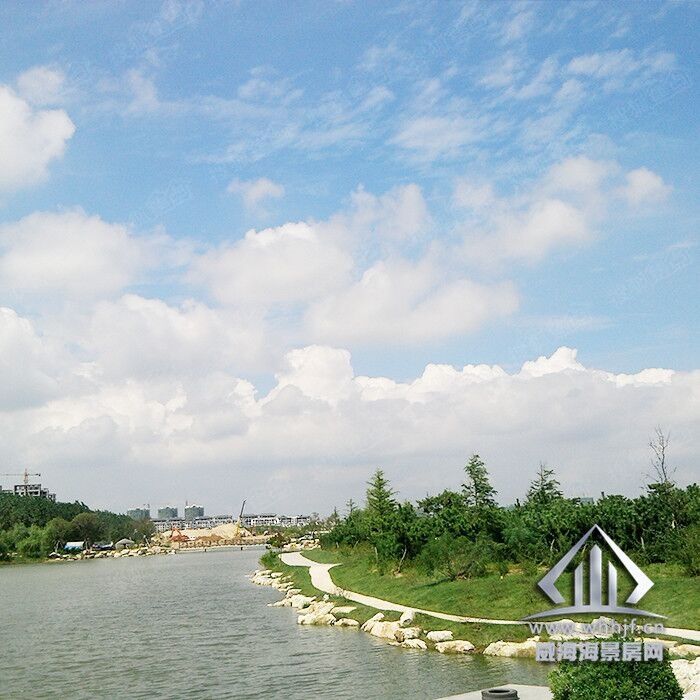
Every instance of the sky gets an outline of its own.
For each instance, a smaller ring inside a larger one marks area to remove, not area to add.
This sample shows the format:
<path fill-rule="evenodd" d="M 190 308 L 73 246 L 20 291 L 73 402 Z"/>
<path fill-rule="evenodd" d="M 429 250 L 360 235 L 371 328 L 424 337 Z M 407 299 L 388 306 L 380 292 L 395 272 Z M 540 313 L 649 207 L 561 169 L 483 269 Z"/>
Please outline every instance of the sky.
<path fill-rule="evenodd" d="M 671 433 L 669 457 L 681 486 L 700 478 L 700 402 L 698 238 L 700 168 L 697 33 L 700 5 L 692 2 L 236 2 L 192 0 L 22 3 L 0 3 L 0 463 L 4 472 L 34 471 L 59 498 L 122 511 L 133 506 L 202 503 L 208 513 L 236 513 L 245 497 L 248 512 L 324 513 L 362 499 L 371 471 L 382 467 L 402 500 L 459 487 L 468 456 L 480 453 L 504 504 L 523 497 L 540 461 L 555 469 L 566 495 L 640 494 L 650 470 L 648 444 L 657 426 Z"/>

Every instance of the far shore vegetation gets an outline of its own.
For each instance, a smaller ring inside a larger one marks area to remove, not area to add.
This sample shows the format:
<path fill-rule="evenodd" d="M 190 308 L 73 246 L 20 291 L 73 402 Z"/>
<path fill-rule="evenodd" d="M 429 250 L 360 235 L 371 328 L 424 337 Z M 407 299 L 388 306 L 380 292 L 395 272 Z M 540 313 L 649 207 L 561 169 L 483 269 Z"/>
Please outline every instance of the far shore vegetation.
<path fill-rule="evenodd" d="M 155 533 L 153 524 L 148 520 L 135 521 L 128 516 L 100 510 L 94 511 L 82 502 L 65 503 L 48 501 L 49 499 L 20 496 L 10 493 L 0 493 L 0 562 L 21 562 L 45 559 L 51 552 L 61 550 L 67 541 L 83 541 L 88 546 L 101 541 L 115 542 L 125 537 L 136 542 L 144 542 Z"/>

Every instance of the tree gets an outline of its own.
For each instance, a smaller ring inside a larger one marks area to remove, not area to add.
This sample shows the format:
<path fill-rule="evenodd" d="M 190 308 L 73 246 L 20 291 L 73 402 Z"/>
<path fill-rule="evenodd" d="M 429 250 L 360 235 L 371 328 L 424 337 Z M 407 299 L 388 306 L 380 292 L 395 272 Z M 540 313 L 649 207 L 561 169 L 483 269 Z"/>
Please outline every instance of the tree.
<path fill-rule="evenodd" d="M 348 513 L 348 515 L 352 515 L 354 511 L 355 511 L 357 507 L 356 504 L 352 498 L 351 498 L 345 503 Z"/>
<path fill-rule="evenodd" d="M 560 489 L 560 482 L 554 476 L 554 470 L 547 467 L 546 463 L 540 462 L 538 472 L 535 478 L 531 483 L 527 495 L 527 503 L 530 504 L 543 507 L 563 497 L 563 493 Z"/>
<path fill-rule="evenodd" d="M 464 498 L 468 506 L 477 508 L 492 507 L 496 506 L 495 499 L 497 492 L 490 483 L 487 470 L 485 464 L 478 454 L 473 454 L 465 468 L 465 472 L 467 477 L 466 481 L 462 486 Z"/>
<path fill-rule="evenodd" d="M 653 454 L 651 461 L 651 465 L 654 471 L 656 483 L 672 486 L 674 485 L 673 475 L 675 474 L 675 468 L 670 467 L 667 462 L 667 452 L 670 442 L 670 432 L 665 434 L 659 425 L 655 430 L 655 437 L 650 440 L 649 445 Z"/>
<path fill-rule="evenodd" d="M 79 540 L 86 541 L 89 545 L 101 539 L 105 536 L 105 526 L 100 520 L 97 514 L 92 512 L 77 514 L 71 522 L 71 527 L 70 534 Z"/>
<path fill-rule="evenodd" d="M 389 516 L 397 509 L 397 503 L 394 497 L 395 493 L 391 489 L 388 480 L 385 478 L 383 470 L 377 469 L 368 484 L 368 488 L 366 494 L 366 510 L 369 516 L 378 516 L 382 518 Z"/>

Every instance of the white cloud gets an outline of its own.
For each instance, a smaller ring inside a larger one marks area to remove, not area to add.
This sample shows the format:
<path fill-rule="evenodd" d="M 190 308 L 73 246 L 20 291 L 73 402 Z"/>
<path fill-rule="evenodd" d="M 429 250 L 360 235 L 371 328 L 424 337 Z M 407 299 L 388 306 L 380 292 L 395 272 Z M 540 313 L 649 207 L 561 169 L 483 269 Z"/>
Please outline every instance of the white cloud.
<path fill-rule="evenodd" d="M 247 232 L 243 239 L 202 256 L 194 264 L 192 279 L 206 285 L 220 302 L 233 305 L 264 306 L 274 304 L 291 304 L 315 298 L 337 287 L 347 278 L 352 266 L 352 259 L 330 237 L 319 232 L 317 228 L 305 223 L 289 223 L 279 227 Z"/>
<path fill-rule="evenodd" d="M 480 84 L 488 88 L 502 88 L 511 86 L 515 81 L 522 70 L 522 62 L 514 54 L 508 53 L 492 61 L 489 65 L 486 72 L 479 81 Z"/>
<path fill-rule="evenodd" d="M 476 210 L 480 210 L 492 204 L 496 199 L 492 184 L 490 183 L 476 183 L 466 179 L 459 179 L 455 184 L 453 195 L 453 204 L 458 207 Z"/>
<path fill-rule="evenodd" d="M 662 52 L 637 54 L 626 48 L 576 56 L 568 63 L 567 70 L 571 74 L 601 81 L 606 90 L 614 90 L 640 86 L 639 80 L 648 81 L 658 74 L 667 73 L 675 67 L 676 59 L 674 54 L 667 52 Z"/>
<path fill-rule="evenodd" d="M 17 295 L 39 295 L 48 305 L 57 299 L 91 299 L 114 293 L 129 284 L 143 263 L 145 254 L 143 246 L 124 226 L 108 223 L 96 216 L 90 216 L 79 208 L 58 213 L 46 212 L 33 213 L 17 222 L 0 226 L 0 286 Z"/>
<path fill-rule="evenodd" d="M 340 343 L 386 343 L 397 344 L 423 342 L 465 333 L 496 317 L 512 313 L 517 308 L 518 300 L 514 288 L 508 284 L 486 286 L 466 279 L 444 280 L 436 266 L 426 259 L 415 264 L 404 260 L 380 261 L 363 273 L 361 279 L 347 288 L 312 305 L 307 314 L 307 323 L 313 337 L 323 342 Z"/>
<path fill-rule="evenodd" d="M 152 79 L 146 76 L 139 70 L 134 69 L 127 72 L 126 77 L 126 84 L 127 88 L 130 93 L 130 101 L 127 108 L 128 112 L 136 114 L 153 113 L 160 109 L 162 104 L 159 98 L 156 86 Z"/>
<path fill-rule="evenodd" d="M 584 156 L 579 156 L 566 159 L 556 164 L 548 171 L 546 179 L 546 187 L 549 191 L 570 192 L 580 192 L 589 193 L 598 191 L 606 179 L 618 169 L 616 164 L 603 161 L 596 161 Z"/>
<path fill-rule="evenodd" d="M 595 238 L 598 226 L 609 214 L 610 205 L 621 196 L 631 204 L 659 201 L 665 197 L 669 190 L 660 177 L 648 169 L 642 168 L 623 174 L 620 165 L 613 161 L 594 160 L 584 156 L 566 158 L 555 164 L 526 190 L 511 198 L 498 198 L 489 182 L 476 186 L 464 181 L 458 183 L 454 196 L 455 202 L 470 211 L 481 214 L 483 220 L 476 228 L 468 219 L 464 226 L 464 244 L 463 253 L 466 259 L 491 264 L 504 260 L 520 260 L 534 264 L 557 249 L 578 247 L 589 243 Z"/>
<path fill-rule="evenodd" d="M 456 157 L 463 147 L 479 140 L 483 135 L 485 126 L 482 120 L 455 115 L 446 116 L 440 115 L 425 115 L 415 117 L 407 121 L 392 140 L 394 144 L 423 160 L 431 161 L 440 158 L 449 158 Z"/>
<path fill-rule="evenodd" d="M 487 248 L 483 255 L 493 255 L 497 257 L 518 259 L 530 262 L 537 262 L 558 247 L 582 244 L 591 238 L 591 232 L 585 214 L 573 205 L 557 198 L 545 198 L 534 202 L 522 212 L 503 214 L 497 221 L 497 232 L 481 242 Z M 479 255 L 478 244 L 475 253 Z"/>
<path fill-rule="evenodd" d="M 19 409 L 42 403 L 58 393 L 60 369 L 51 348 L 47 346 L 37 334 L 29 320 L 21 317 L 11 308 L 0 307 L 0 387 L 0 411 Z"/>
<path fill-rule="evenodd" d="M 666 199 L 671 191 L 670 187 L 664 183 L 663 179 L 657 174 L 643 167 L 627 172 L 625 185 L 619 189 L 619 194 L 631 205 L 642 205 L 658 203 Z"/>
<path fill-rule="evenodd" d="M 115 302 L 101 302 L 96 308 L 91 320 L 90 334 L 87 344 L 96 361 L 109 377 L 121 379 L 127 377 L 204 376 L 216 371 L 239 370 L 263 365 L 263 360 L 269 361 L 269 352 L 262 341 L 263 334 L 262 320 L 243 319 L 225 311 L 212 309 L 197 301 L 189 300 L 176 307 L 167 304 L 159 299 L 148 299 L 129 293 Z"/>
<path fill-rule="evenodd" d="M 65 76 L 62 70 L 49 66 L 36 66 L 19 75 L 16 82 L 18 94 L 31 104 L 39 106 L 59 104 L 63 99 L 64 93 Z"/>
<path fill-rule="evenodd" d="M 235 180 L 230 183 L 227 188 L 228 193 L 240 195 L 246 208 L 251 211 L 260 210 L 260 206 L 263 201 L 267 199 L 278 199 L 284 196 L 285 190 L 282 185 L 267 178 L 260 178 L 256 180 L 248 181 Z"/>
<path fill-rule="evenodd" d="M 695 397 L 700 389 L 700 372 L 675 372 L 665 369 L 646 369 L 632 376 L 588 368 L 571 348 L 561 348 L 510 373 L 498 365 L 428 365 L 418 378 L 402 382 L 384 376 L 356 376 L 347 350 L 325 346 L 309 346 L 290 351 L 281 363 L 275 386 L 266 395 L 258 396 L 254 385 L 220 369 L 198 376 L 165 377 L 161 375 L 119 379 L 93 371 L 89 390 L 53 397 L 54 385 L 35 394 L 41 405 L 0 411 L 4 457 L 48 474 L 47 483 L 60 484 L 60 497 L 100 502 L 106 489 L 110 500 L 132 499 L 135 485 L 145 498 L 163 498 L 164 484 L 173 483 L 186 492 L 205 470 L 208 476 L 201 498 L 223 508 L 233 495 L 222 484 L 235 483 L 236 493 L 249 494 L 256 509 L 328 511 L 329 504 L 362 496 L 370 470 L 382 465 L 403 498 L 416 498 L 458 482 L 465 459 L 476 450 L 486 459 L 493 481 L 505 503 L 523 495 L 540 459 L 554 465 L 568 495 L 591 495 L 590 483 L 604 484 L 607 492 L 637 493 L 648 464 L 647 438 L 658 423 L 673 429 L 674 459 L 681 484 L 696 477 L 695 464 L 700 456 L 692 436 L 700 414 Z M 20 354 L 27 358 L 24 371 L 43 365 L 34 331 L 9 313 L 9 321 L 0 313 L 0 364 Z M 314 489 L 299 487 L 312 481 Z"/>
<path fill-rule="evenodd" d="M 360 188 L 353 193 L 351 199 L 353 207 L 352 214 L 352 227 L 388 240 L 400 242 L 409 240 L 425 232 L 431 221 L 427 206 L 419 186 L 413 184 L 395 187 L 379 197 Z"/>
<path fill-rule="evenodd" d="M 41 182 L 47 177 L 50 162 L 61 157 L 64 153 L 67 141 L 73 136 L 76 128 L 64 110 L 33 110 L 28 103 L 5 86 L 0 85 L 0 191 L 17 189 Z"/>

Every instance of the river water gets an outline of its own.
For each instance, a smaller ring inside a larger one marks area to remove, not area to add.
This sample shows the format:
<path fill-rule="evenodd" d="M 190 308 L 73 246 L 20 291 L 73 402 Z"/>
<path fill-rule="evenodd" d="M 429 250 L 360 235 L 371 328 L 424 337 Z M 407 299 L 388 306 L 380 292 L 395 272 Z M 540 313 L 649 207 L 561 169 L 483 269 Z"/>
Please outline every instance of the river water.
<path fill-rule="evenodd" d="M 203 553 L 0 567 L 0 699 L 7 700 L 61 698 L 68 700 L 103 698 L 128 699 L 153 698 L 214 700 L 219 698 L 342 699 L 430 699 L 505 683 L 541 683 L 545 669 L 533 662 L 472 656 L 445 656 L 435 653 L 399 649 L 354 629 L 298 626 L 292 609 L 265 606 L 281 596 L 277 591 L 253 585 L 244 577 L 257 567 L 261 551 L 211 551 Z"/>

